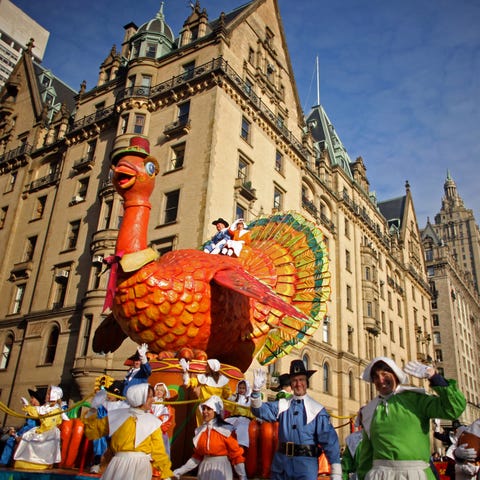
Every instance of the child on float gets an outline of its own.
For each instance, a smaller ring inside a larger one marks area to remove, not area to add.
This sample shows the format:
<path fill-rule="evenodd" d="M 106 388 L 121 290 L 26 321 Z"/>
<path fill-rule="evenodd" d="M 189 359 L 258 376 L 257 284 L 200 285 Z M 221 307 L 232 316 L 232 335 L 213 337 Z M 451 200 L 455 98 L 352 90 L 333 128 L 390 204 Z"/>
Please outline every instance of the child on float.
<path fill-rule="evenodd" d="M 166 452 L 170 457 L 170 440 L 169 433 L 172 432 L 175 426 L 175 409 L 170 405 L 162 403 L 170 398 L 170 393 L 168 388 L 165 383 L 158 382 L 154 387 L 154 402 L 152 406 L 152 414 L 156 416 L 162 422 L 161 427 L 163 434 L 163 438 Z"/>
<path fill-rule="evenodd" d="M 57 386 L 50 386 L 47 391 L 45 406 L 24 405 L 23 409 L 28 416 L 39 420 L 40 425 L 31 429 L 24 433 L 19 443 L 14 455 L 14 469 L 28 469 L 41 470 L 51 468 L 53 465 L 61 462 L 61 434 L 58 426 L 64 421 L 69 421 L 68 416 L 63 412 L 62 404 L 63 390 Z"/>
<path fill-rule="evenodd" d="M 234 428 L 223 420 L 223 402 L 220 397 L 213 395 L 200 405 L 203 422 L 201 426 L 197 427 L 193 440 L 194 452 L 191 458 L 181 467 L 173 471 L 173 475 L 177 478 L 192 470 L 198 466 L 198 472 L 197 479 L 202 480 L 233 480 L 232 464 L 239 480 L 247 480 L 243 452 L 234 435 Z"/>
<path fill-rule="evenodd" d="M 130 408 L 116 409 L 108 412 L 107 417 L 98 418 L 94 408 L 90 409 L 85 418 L 85 434 L 87 438 L 92 439 L 107 436 L 111 436 L 110 447 L 114 455 L 108 465 L 102 477 L 103 480 L 151 480 L 153 466 L 163 480 L 172 476 L 171 463 L 164 447 L 160 420 L 150 413 L 154 396 L 153 387 L 146 383 L 129 386 L 126 398 Z"/>
<path fill-rule="evenodd" d="M 231 256 L 239 257 L 242 250 L 245 245 L 250 245 L 251 241 L 251 235 L 249 231 L 246 226 L 243 218 L 238 218 L 232 225 L 228 230 L 232 240 L 228 240 L 225 247 L 222 250 L 222 254 L 225 254 Z"/>
<path fill-rule="evenodd" d="M 236 392 L 227 400 L 234 403 L 228 403 L 227 405 L 230 415 L 224 420 L 234 426 L 236 431 L 236 435 L 238 442 L 244 451 L 244 455 L 246 455 L 249 447 L 249 428 L 250 422 L 254 417 L 250 410 L 251 398 L 250 400 L 251 390 L 250 385 L 248 381 L 243 379 L 238 382 L 236 388 Z"/>

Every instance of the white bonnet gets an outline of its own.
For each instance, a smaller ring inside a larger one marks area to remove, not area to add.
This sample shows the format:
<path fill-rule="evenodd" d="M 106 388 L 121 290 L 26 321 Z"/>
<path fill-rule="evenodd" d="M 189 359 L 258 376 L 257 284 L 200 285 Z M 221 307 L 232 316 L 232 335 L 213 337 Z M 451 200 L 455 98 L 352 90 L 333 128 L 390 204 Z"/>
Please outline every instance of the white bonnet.
<path fill-rule="evenodd" d="M 164 388 L 165 392 L 165 397 L 163 398 L 170 398 L 170 392 L 168 388 L 165 383 L 160 382 L 155 384 L 154 389 L 156 392 L 156 388 L 159 386 L 162 386 Z M 128 393 L 128 390 L 127 391 Z"/>
<path fill-rule="evenodd" d="M 209 359 L 208 358 L 207 363 L 212 371 L 214 372 L 218 372 L 219 371 L 221 366 L 220 362 L 216 359 Z"/>
<path fill-rule="evenodd" d="M 60 387 L 56 386 L 51 386 L 50 388 L 49 401 L 53 402 L 54 401 L 58 401 L 62 399 L 63 397 L 63 391 Z"/>
<path fill-rule="evenodd" d="M 145 403 L 148 397 L 149 387 L 149 383 L 143 383 L 139 384 L 133 385 L 128 388 L 126 395 L 126 399 L 130 406 L 135 407 L 139 407 Z"/>
<path fill-rule="evenodd" d="M 224 407 L 222 399 L 219 396 L 215 395 L 210 396 L 207 400 L 200 404 L 200 408 L 204 406 L 206 406 L 210 408 L 215 411 L 215 413 L 219 414 L 221 416 L 223 415 L 223 411 Z"/>
<path fill-rule="evenodd" d="M 392 370 L 396 376 L 400 384 L 404 384 L 408 383 L 408 377 L 398 366 L 391 358 L 386 357 L 378 357 L 374 358 L 366 368 L 362 375 L 362 379 L 368 382 L 372 383 L 371 374 L 372 367 L 378 362 L 382 362 L 389 366 Z"/>

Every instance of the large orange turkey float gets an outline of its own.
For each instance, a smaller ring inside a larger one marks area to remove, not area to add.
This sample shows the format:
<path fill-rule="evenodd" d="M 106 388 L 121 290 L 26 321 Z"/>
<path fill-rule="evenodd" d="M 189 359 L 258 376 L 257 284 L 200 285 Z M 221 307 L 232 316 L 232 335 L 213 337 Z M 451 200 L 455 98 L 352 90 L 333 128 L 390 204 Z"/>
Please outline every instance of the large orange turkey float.
<path fill-rule="evenodd" d="M 112 160 L 113 184 L 124 201 L 124 217 L 119 231 L 107 294 L 106 305 L 112 312 L 96 330 L 93 347 L 96 352 L 108 352 L 116 350 L 127 336 L 139 343 L 148 343 L 150 353 L 157 354 L 157 358 L 217 359 L 244 372 L 255 357 L 264 365 L 289 352 L 291 348 L 304 342 L 317 328 L 324 317 L 330 292 L 327 254 L 321 231 L 313 224 L 297 213 L 289 212 L 256 219 L 248 225 L 252 240 L 250 246 L 243 248 L 239 258 L 205 253 L 201 250 L 189 249 L 169 252 L 158 258 L 158 254 L 147 245 L 147 232 L 151 205 L 149 201 L 158 171 L 158 163 L 149 153 L 148 139 L 134 136 L 129 146 L 113 153 Z"/>

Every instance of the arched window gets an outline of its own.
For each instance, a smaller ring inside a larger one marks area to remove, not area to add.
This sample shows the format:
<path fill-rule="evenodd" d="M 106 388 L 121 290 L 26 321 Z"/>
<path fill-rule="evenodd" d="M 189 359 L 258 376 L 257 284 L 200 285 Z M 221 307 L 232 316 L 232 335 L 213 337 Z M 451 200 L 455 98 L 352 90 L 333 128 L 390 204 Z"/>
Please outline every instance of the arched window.
<path fill-rule="evenodd" d="M 58 326 L 54 326 L 51 330 L 48 339 L 47 346 L 46 344 L 45 364 L 52 364 L 54 361 L 57 347 L 58 343 L 59 334 L 59 330 Z"/>
<path fill-rule="evenodd" d="M 10 358 L 14 340 L 14 338 L 12 334 L 8 334 L 6 338 L 3 346 L 2 353 L 0 360 L 0 369 L 7 369 Z"/>
<path fill-rule="evenodd" d="M 307 371 L 308 369 L 309 371 L 309 367 L 310 361 L 309 356 L 308 354 L 304 354 L 302 358 L 302 360 Z"/>
<path fill-rule="evenodd" d="M 323 365 L 323 392 L 325 393 L 329 393 L 330 391 L 330 386 L 329 371 L 329 367 L 328 363 L 325 362 Z"/>

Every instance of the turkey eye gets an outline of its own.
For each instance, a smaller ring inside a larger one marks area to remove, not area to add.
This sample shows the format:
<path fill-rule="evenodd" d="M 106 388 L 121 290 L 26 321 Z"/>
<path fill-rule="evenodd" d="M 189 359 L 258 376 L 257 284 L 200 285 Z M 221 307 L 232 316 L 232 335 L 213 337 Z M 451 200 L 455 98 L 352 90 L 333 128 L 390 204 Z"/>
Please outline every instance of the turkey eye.
<path fill-rule="evenodd" d="M 146 171 L 148 175 L 153 176 L 156 172 L 156 168 L 154 163 L 149 161 L 149 162 L 146 163 L 145 168 Z"/>

